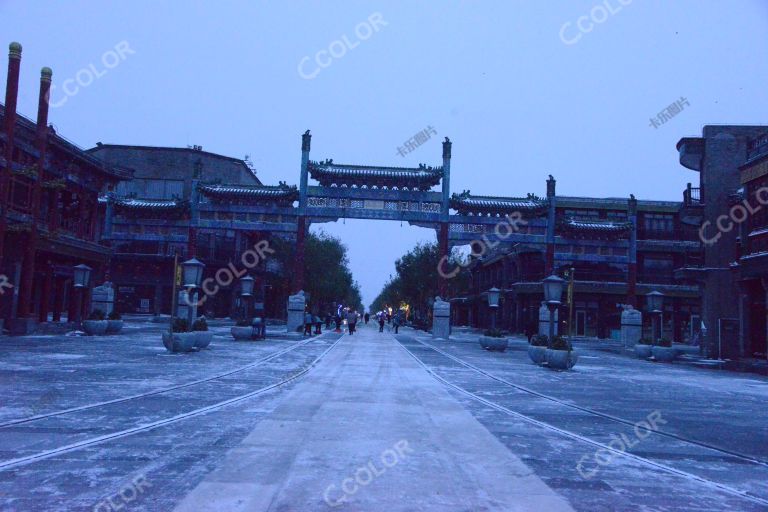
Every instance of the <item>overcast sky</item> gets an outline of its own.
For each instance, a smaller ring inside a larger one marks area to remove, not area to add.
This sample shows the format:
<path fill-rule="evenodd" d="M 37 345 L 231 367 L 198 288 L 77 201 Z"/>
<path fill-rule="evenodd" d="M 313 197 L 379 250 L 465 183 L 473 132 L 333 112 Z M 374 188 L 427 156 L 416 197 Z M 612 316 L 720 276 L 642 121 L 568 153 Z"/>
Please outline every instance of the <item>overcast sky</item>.
<path fill-rule="evenodd" d="M 558 178 L 558 194 L 680 200 L 687 181 L 697 182 L 697 174 L 678 165 L 675 144 L 682 136 L 699 135 L 704 124 L 768 124 L 766 49 L 768 45 L 768 2 L 764 0 L 621 0 L 422 2 L 317 2 L 65 1 L 0 0 L 3 47 L 15 39 L 24 45 L 19 111 L 34 119 L 40 66 L 50 66 L 55 73 L 50 120 L 62 135 L 84 147 L 105 143 L 169 146 L 201 145 L 207 151 L 238 157 L 249 154 L 263 182 L 274 185 L 280 180 L 299 184 L 300 133 L 312 129 L 312 159 L 332 158 L 338 163 L 408 166 L 441 164 L 441 139 L 448 135 L 453 142 L 452 191 L 470 190 L 476 194 L 524 196 L 528 191 L 543 195 L 547 173 Z M 420 240 L 435 240 L 434 232 L 393 222 L 351 221 L 319 226 L 344 239 L 367 306 L 393 271 L 393 261 Z M 438 134 L 404 157 L 397 153 L 406 140 L 429 126 Z M 650 120 L 678 100 L 684 109 L 655 128 Z M 88 86 L 69 86 L 70 95 L 63 92 L 64 80 L 77 78 Z M 122 43 L 123 60 L 103 56 Z M 99 78 L 88 80 L 90 65 Z"/>

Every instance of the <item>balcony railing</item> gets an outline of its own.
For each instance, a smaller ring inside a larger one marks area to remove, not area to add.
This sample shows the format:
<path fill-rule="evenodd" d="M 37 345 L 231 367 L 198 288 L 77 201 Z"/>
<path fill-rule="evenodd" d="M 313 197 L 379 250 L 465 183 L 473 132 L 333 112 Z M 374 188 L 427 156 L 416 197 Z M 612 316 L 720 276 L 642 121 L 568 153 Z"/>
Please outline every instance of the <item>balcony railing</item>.
<path fill-rule="evenodd" d="M 755 139 L 749 144 L 747 152 L 747 160 L 751 160 L 758 157 L 768 153 L 768 134 L 765 134 Z"/>
<path fill-rule="evenodd" d="M 698 205 L 702 204 L 701 189 L 698 187 L 694 187 L 688 182 L 687 187 L 684 191 L 684 202 L 685 206 L 691 206 Z"/>

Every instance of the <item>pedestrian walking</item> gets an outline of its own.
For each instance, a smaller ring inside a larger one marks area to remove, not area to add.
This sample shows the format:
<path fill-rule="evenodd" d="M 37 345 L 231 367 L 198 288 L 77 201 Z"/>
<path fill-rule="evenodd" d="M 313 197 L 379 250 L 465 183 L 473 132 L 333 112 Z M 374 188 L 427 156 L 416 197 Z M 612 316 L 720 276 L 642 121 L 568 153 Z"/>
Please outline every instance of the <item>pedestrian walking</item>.
<path fill-rule="evenodd" d="M 313 317 L 312 315 L 309 311 L 305 311 L 304 318 L 304 335 L 312 335 L 312 331 Z"/>
<path fill-rule="evenodd" d="M 326 330 L 330 329 L 330 325 L 332 318 L 330 312 L 327 312 L 325 316 L 325 326 Z"/>
<path fill-rule="evenodd" d="M 370 315 L 367 311 L 364 315 L 364 319 L 366 326 L 369 323 Z"/>
<path fill-rule="evenodd" d="M 402 310 L 400 310 L 395 313 L 393 320 L 394 331 L 396 335 L 398 333 L 399 328 L 403 322 L 403 314 Z"/>
<path fill-rule="evenodd" d="M 322 334 L 321 328 L 322 326 L 322 321 L 320 317 L 318 316 L 314 316 L 315 332 L 313 333 L 317 335 Z"/>
<path fill-rule="evenodd" d="M 378 316 L 379 328 L 379 332 L 382 333 L 384 332 L 384 328 L 385 320 L 386 318 L 384 313 L 383 312 L 379 312 Z"/>
<path fill-rule="evenodd" d="M 357 311 L 350 309 L 347 314 L 347 320 L 349 332 L 350 335 L 354 334 L 357 321 Z"/>

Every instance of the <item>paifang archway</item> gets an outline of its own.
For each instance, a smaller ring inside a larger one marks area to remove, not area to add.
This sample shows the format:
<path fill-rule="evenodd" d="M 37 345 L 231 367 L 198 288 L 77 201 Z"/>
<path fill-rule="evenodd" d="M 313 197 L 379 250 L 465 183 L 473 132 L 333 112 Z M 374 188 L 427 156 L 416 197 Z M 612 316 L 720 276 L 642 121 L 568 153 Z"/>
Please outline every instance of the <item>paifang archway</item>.
<path fill-rule="evenodd" d="M 296 209 L 296 255 L 293 285 L 294 292 L 302 290 L 304 281 L 304 240 L 310 224 L 336 221 L 342 218 L 398 221 L 436 230 L 442 264 L 446 264 L 451 245 L 478 242 L 490 246 L 503 242 L 507 243 L 524 242 L 545 245 L 549 236 L 547 217 L 554 214 L 554 202 L 534 197 L 516 198 L 473 196 L 468 192 L 451 195 L 450 182 L 452 143 L 447 136 L 442 144 L 442 166 L 430 166 L 421 164 L 416 168 L 339 164 L 330 159 L 322 161 L 310 160 L 311 136 L 308 129 L 302 136 L 302 152 L 298 207 Z M 440 297 L 445 297 L 450 270 L 440 272 L 438 287 Z M 523 222 L 508 222 L 509 215 L 514 215 Z M 554 180 L 550 179 L 548 189 L 554 196 Z M 554 251 L 547 250 L 549 267 Z M 310 177 L 320 185 L 309 185 Z"/>
<path fill-rule="evenodd" d="M 187 243 L 187 255 L 195 257 L 197 230 L 233 230 L 239 240 L 267 235 L 296 240 L 296 256 L 293 271 L 292 292 L 296 293 L 304 288 L 304 245 L 309 226 L 313 223 L 333 222 L 343 218 L 399 221 L 435 230 L 444 267 L 437 287 L 441 297 L 446 298 L 447 280 L 458 267 L 447 264 L 451 245 L 476 244 L 480 255 L 500 244 L 508 246 L 519 243 L 545 253 L 547 272 L 551 272 L 555 259 L 555 181 L 551 176 L 547 183 L 547 198 L 530 196 L 522 198 L 472 195 L 467 191 L 451 195 L 450 186 L 452 142 L 446 137 L 442 145 L 442 166 L 401 167 L 337 164 L 331 159 L 310 161 L 311 135 L 307 130 L 302 136 L 300 182 L 299 187 L 282 182 L 276 186 L 248 186 L 193 182 L 190 201 L 143 201 L 107 197 L 105 237 L 113 240 L 160 238 Z M 113 215 L 118 209 L 162 210 L 162 220 L 146 221 L 156 230 L 158 222 L 168 234 L 134 234 Z M 515 217 L 523 222 L 511 227 L 509 219 Z M 311 177 L 318 185 L 309 185 Z"/>

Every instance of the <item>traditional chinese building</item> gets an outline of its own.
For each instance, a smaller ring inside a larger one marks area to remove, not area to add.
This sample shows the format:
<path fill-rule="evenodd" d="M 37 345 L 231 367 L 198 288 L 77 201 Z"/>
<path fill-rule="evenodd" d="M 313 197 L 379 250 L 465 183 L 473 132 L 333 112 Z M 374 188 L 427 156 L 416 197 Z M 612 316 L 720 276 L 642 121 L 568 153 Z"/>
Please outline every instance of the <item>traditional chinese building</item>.
<path fill-rule="evenodd" d="M 489 326 L 491 312 L 487 304 L 487 290 L 494 287 L 502 290 L 502 301 L 497 315 L 497 326 L 521 333 L 531 323 L 536 324 L 543 299 L 542 280 L 551 273 L 574 279 L 572 331 L 574 336 L 618 337 L 622 305 L 627 304 L 644 310 L 646 293 L 659 290 L 666 296 L 664 308 L 664 336 L 677 341 L 685 341 L 696 335 L 700 312 L 700 296 L 695 282 L 673 276 L 675 268 L 701 263 L 702 255 L 697 233 L 703 209 L 698 199 L 698 189 L 688 185 L 682 202 L 627 199 L 559 196 L 555 194 L 555 181 L 551 176 L 547 183 L 547 197 L 514 198 L 475 196 L 468 193 L 453 195 L 451 206 L 462 215 L 502 218 L 515 212 L 523 219 L 517 240 L 510 244 L 502 243 L 492 248 L 480 239 L 472 253 L 477 256 L 470 267 L 472 287 L 466 295 L 452 299 L 455 323 L 483 327 Z M 568 308 L 561 308 L 561 320 L 567 320 Z"/>
<path fill-rule="evenodd" d="M 273 186 L 263 186 L 248 161 L 203 151 L 201 147 L 181 148 L 99 144 L 88 153 L 109 165 L 123 166 L 132 170 L 134 178 L 118 186 L 114 193 L 105 195 L 102 199 L 106 220 L 103 238 L 113 250 L 110 278 L 115 283 L 117 307 L 124 312 L 158 314 L 170 312 L 174 255 L 178 255 L 180 262 L 194 256 L 206 264 L 205 277 L 215 278 L 217 271 L 233 265 L 237 271 L 242 271 L 241 255 L 260 240 L 264 240 L 286 229 L 280 212 L 290 208 L 299 195 L 297 189 L 284 184 Z M 215 285 L 216 293 L 207 296 L 201 311 L 212 316 L 228 316 L 237 305 L 237 281 L 227 282 L 228 278 Z M 271 293 L 259 300 L 266 301 L 267 316 L 283 317 L 287 290 L 283 293 Z M 258 268 L 247 269 L 259 282 L 256 290 L 264 290 L 269 272 L 281 272 L 263 260 Z M 256 206 L 274 210 L 273 214 L 253 213 Z"/>
<path fill-rule="evenodd" d="M 103 221 L 99 214 L 98 198 L 100 191 L 113 189 L 119 181 L 131 177 L 129 172 L 96 159 L 59 135 L 48 125 L 48 101 L 52 71 L 44 67 L 41 72 L 37 121 L 33 122 L 16 112 L 21 59 L 21 45 L 12 42 L 10 49 L 5 103 L 0 106 L 2 129 L 0 135 L 0 272 L 13 287 L 0 295 L 0 314 L 13 334 L 32 332 L 38 322 L 61 321 L 63 316 L 73 319 L 77 302 L 74 298 L 73 267 L 83 263 L 93 268 L 93 280 L 103 277 L 109 258 L 109 249 L 99 243 Z M 86 294 L 83 309 L 89 307 Z"/>
<path fill-rule="evenodd" d="M 704 210 L 704 219 L 698 234 L 703 245 L 704 260 L 698 265 L 688 265 L 675 273 L 680 277 L 694 280 L 699 284 L 702 295 L 702 316 L 705 332 L 704 351 L 710 357 L 730 358 L 749 357 L 754 353 L 766 350 L 761 333 L 764 320 L 764 305 L 763 287 L 758 269 L 760 265 L 759 247 L 763 241 L 759 226 L 765 221 L 759 211 L 752 213 L 742 205 L 746 199 L 750 209 L 760 205 L 755 203 L 757 189 L 762 186 L 765 146 L 760 143 L 768 128 L 764 126 L 747 126 L 709 125 L 704 127 L 702 137 L 685 137 L 677 143 L 680 165 L 700 173 L 700 200 Z"/>
<path fill-rule="evenodd" d="M 743 188 L 740 195 L 744 198 L 736 204 L 744 208 L 741 212 L 734 207 L 731 221 L 736 222 L 743 218 L 746 210 L 746 218 L 739 225 L 739 258 L 737 263 L 733 266 L 738 275 L 740 293 L 740 328 L 743 332 L 741 339 L 743 346 L 738 347 L 744 356 L 766 359 L 768 355 L 766 340 L 768 325 L 766 321 L 768 317 L 768 130 L 750 141 L 747 150 L 747 161 L 741 168 L 741 181 Z"/>

